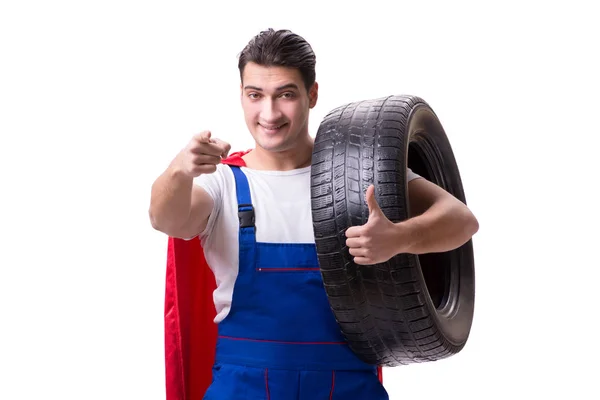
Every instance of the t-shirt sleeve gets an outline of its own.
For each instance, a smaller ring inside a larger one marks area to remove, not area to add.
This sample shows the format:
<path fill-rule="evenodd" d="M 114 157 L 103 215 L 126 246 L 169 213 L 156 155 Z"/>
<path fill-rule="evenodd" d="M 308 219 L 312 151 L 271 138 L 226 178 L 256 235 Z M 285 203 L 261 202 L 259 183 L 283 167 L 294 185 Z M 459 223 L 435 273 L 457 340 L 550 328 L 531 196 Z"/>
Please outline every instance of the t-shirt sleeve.
<path fill-rule="evenodd" d="M 409 168 L 407 168 L 407 182 L 409 182 L 417 178 L 420 178 L 421 176 L 415 173 Z"/>
<path fill-rule="evenodd" d="M 214 228 L 215 222 L 222 208 L 222 196 L 224 185 L 224 168 L 227 167 L 223 164 L 218 164 L 216 172 L 209 174 L 203 174 L 195 178 L 194 179 L 194 185 L 197 185 L 203 188 L 213 200 L 214 205 L 213 205 L 206 228 L 197 235 L 202 239 L 210 234 Z"/>

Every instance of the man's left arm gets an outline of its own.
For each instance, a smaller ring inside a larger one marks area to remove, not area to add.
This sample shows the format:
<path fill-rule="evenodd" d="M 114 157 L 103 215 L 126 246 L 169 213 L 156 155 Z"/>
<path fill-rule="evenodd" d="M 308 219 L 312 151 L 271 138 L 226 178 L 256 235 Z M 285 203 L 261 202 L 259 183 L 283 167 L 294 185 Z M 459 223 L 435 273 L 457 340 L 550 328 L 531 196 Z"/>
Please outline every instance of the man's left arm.
<path fill-rule="evenodd" d="M 395 224 L 398 229 L 398 236 L 400 240 L 398 252 L 418 254 L 449 251 L 461 246 L 469 240 L 479 229 L 478 221 L 470 209 L 461 201 L 437 185 L 423 178 L 418 178 L 409 182 L 408 191 L 411 216 L 408 220 Z"/>
<path fill-rule="evenodd" d="M 376 201 L 373 184 L 367 189 L 366 199 L 369 209 L 369 218 L 365 225 L 349 227 L 346 231 L 346 244 L 356 264 L 369 265 L 387 261 L 396 254 L 404 253 L 419 254 L 449 251 L 459 247 L 468 241 L 479 229 L 478 221 L 470 210 L 465 204 L 437 185 L 423 178 L 418 178 L 410 181 L 408 185 L 410 216 L 407 220 L 396 223 L 391 222 L 383 213 Z"/>

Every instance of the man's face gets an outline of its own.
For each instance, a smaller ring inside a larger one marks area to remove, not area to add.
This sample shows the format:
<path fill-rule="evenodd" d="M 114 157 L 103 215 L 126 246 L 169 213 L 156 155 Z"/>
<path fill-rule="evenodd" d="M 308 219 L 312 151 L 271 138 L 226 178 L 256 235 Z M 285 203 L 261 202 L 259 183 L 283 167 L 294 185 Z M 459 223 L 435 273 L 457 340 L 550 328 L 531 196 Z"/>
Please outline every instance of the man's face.
<path fill-rule="evenodd" d="M 314 84 L 309 94 L 306 90 L 300 72 L 296 69 L 281 67 L 265 67 L 249 62 L 244 68 L 241 90 L 241 101 L 247 126 L 258 146 L 266 150 L 275 152 L 288 150 L 294 147 L 298 140 L 308 134 L 308 123 L 309 109 L 316 105 L 318 85 Z"/>

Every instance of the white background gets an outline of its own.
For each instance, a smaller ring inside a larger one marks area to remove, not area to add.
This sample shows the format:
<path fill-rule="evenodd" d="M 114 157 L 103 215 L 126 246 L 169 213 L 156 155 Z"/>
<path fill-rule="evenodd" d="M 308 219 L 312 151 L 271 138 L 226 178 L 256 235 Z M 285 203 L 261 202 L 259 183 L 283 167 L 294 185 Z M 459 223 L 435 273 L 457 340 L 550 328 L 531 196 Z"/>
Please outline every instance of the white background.
<path fill-rule="evenodd" d="M 395 94 L 415 94 L 429 102 L 446 128 L 461 170 L 468 201 L 481 225 L 475 239 L 477 282 L 476 313 L 470 340 L 462 353 L 443 361 L 385 370 L 384 381 L 392 399 L 452 399 L 599 398 L 598 380 L 598 254 L 598 112 L 599 108 L 598 13 L 578 2 L 459 2 L 395 1 L 391 6 L 377 1 L 296 3 L 248 1 L 242 3 L 123 1 L 4 1 L 0 7 L 0 247 L 0 399 L 164 399 L 163 312 L 166 236 L 151 229 L 147 214 L 151 184 L 194 133 L 207 128 L 238 150 L 253 146 L 239 106 L 237 55 L 251 37 L 266 27 L 291 29 L 305 37 L 316 51 L 320 100 L 310 117 L 312 135 L 329 109 L 347 102 Z"/>

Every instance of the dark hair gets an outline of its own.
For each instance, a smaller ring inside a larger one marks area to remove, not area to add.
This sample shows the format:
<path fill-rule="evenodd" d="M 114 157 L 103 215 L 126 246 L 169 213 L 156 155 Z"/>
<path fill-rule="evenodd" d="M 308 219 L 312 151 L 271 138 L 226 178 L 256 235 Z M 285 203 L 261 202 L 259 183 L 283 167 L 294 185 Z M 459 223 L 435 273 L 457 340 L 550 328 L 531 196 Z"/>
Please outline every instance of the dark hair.
<path fill-rule="evenodd" d="M 307 91 L 311 88 L 315 81 L 316 77 L 315 67 L 316 63 L 316 57 L 310 44 L 302 37 L 288 30 L 280 30 L 276 31 L 271 28 L 261 32 L 250 40 L 239 56 L 238 66 L 240 73 L 240 78 L 242 79 L 245 66 L 249 62 L 253 62 L 259 65 L 266 66 L 278 66 L 289 67 L 298 69 L 301 75 Z"/>

